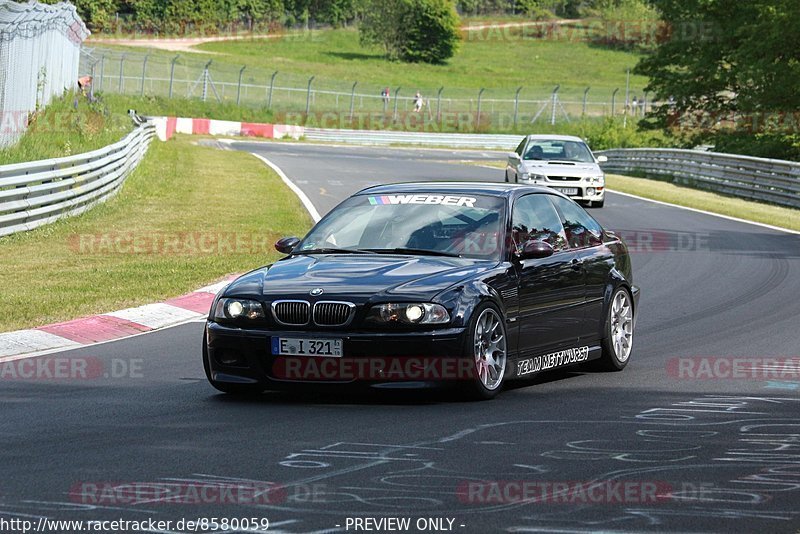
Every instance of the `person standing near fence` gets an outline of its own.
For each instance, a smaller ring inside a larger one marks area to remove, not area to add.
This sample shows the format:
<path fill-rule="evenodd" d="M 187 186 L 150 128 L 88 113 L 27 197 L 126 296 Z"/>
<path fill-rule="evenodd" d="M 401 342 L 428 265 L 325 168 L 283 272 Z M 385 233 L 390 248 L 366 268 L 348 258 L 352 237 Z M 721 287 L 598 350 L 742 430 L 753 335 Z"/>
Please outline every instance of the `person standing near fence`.
<path fill-rule="evenodd" d="M 415 96 L 414 103 L 414 112 L 418 112 L 417 113 L 421 112 L 422 108 L 424 104 L 424 101 L 419 91 L 417 91 Z"/>

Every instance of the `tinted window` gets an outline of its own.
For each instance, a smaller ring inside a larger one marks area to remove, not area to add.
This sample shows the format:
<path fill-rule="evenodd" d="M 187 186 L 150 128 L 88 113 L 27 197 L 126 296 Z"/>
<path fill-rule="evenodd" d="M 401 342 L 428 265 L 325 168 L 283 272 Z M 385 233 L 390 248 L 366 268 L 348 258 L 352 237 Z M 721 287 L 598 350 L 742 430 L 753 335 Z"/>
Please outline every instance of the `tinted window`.
<path fill-rule="evenodd" d="M 483 259 L 498 259 L 501 250 L 504 199 L 482 195 L 472 195 L 433 193 L 402 193 L 382 195 L 358 195 L 350 198 L 338 206 L 313 228 L 295 250 L 299 251 L 330 247 L 382 251 L 398 248 L 408 248 L 442 252 Z"/>
<path fill-rule="evenodd" d="M 570 141 L 543 139 L 537 139 L 531 141 L 527 148 L 523 159 L 528 160 L 552 160 L 576 162 L 593 163 L 594 159 L 588 148 L 583 142 L 577 141 Z"/>
<path fill-rule="evenodd" d="M 566 235 L 567 241 L 571 248 L 581 248 L 589 246 L 596 246 L 602 242 L 602 227 L 581 207 L 571 200 L 553 195 L 548 196 L 561 213 L 561 219 Z"/>
<path fill-rule="evenodd" d="M 512 218 L 512 235 L 513 245 L 518 252 L 525 242 L 531 240 L 541 240 L 550 244 L 556 251 L 565 249 L 567 241 L 559 216 L 545 194 L 531 194 L 518 199 L 515 203 Z"/>

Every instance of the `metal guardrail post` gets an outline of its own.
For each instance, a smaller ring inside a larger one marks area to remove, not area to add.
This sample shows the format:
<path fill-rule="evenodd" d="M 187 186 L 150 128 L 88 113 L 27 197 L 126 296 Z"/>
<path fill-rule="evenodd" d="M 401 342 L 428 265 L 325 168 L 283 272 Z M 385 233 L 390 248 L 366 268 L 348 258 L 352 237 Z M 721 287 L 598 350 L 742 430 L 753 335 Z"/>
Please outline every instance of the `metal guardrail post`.
<path fill-rule="evenodd" d="M 140 96 L 144 96 L 146 73 L 146 71 L 147 65 L 150 54 L 146 54 L 143 60 L 142 76 L 141 83 L 140 92 Z"/>
<path fill-rule="evenodd" d="M 516 129 L 518 121 L 519 98 L 520 93 L 523 88 L 522 86 L 517 88 L 515 95 L 514 104 L 513 127 L 515 129 Z"/>
<path fill-rule="evenodd" d="M 213 60 L 209 60 L 205 65 L 203 70 L 202 79 L 203 84 L 202 91 L 202 101 L 206 103 L 207 97 L 209 78 L 209 67 Z"/>
<path fill-rule="evenodd" d="M 441 112 L 441 97 L 444 87 L 442 86 L 438 89 L 437 96 L 437 122 L 439 122 L 441 128 L 442 115 Z"/>
<path fill-rule="evenodd" d="M 100 62 L 100 84 L 99 89 L 102 90 L 104 86 L 104 73 L 105 59 L 105 55 L 101 55 Z"/>
<path fill-rule="evenodd" d="M 169 88 L 168 97 L 171 99 L 173 96 L 173 89 L 174 77 L 175 65 L 177 61 L 180 57 L 180 54 L 175 56 L 171 61 L 170 75 Z"/>
<path fill-rule="evenodd" d="M 124 61 L 126 56 L 127 55 L 123 53 L 120 58 L 120 67 L 118 85 L 118 89 L 121 94 L 125 92 L 123 91 L 124 83 Z"/>
<path fill-rule="evenodd" d="M 277 69 L 272 75 L 271 78 L 270 82 L 268 98 L 267 109 L 271 109 L 272 105 L 272 101 L 274 84 L 275 79 L 278 73 Z"/>
<path fill-rule="evenodd" d="M 551 103 L 552 105 L 550 123 L 551 125 L 555 125 L 556 119 L 556 112 L 558 104 L 558 98 L 557 94 L 560 88 L 560 84 L 555 86 L 551 98 L 552 102 Z"/>
<path fill-rule="evenodd" d="M 349 117 L 349 121 L 351 121 L 352 123 L 354 113 L 355 97 L 355 91 L 358 84 L 356 80 L 353 84 L 351 92 L 350 108 Z"/>
<path fill-rule="evenodd" d="M 616 94 L 618 93 L 619 89 L 620 88 L 617 88 L 613 91 L 612 96 L 611 112 L 612 118 L 615 114 L 616 102 Z"/>
<path fill-rule="evenodd" d="M 312 83 L 315 78 L 315 76 L 311 76 L 308 81 L 307 92 L 306 112 L 307 117 L 310 111 L 311 93 L 311 87 Z"/>
<path fill-rule="evenodd" d="M 582 116 L 586 116 L 587 106 L 588 94 L 591 88 L 592 87 L 586 87 L 583 94 L 582 111 Z"/>
<path fill-rule="evenodd" d="M 240 104 L 241 95 L 242 79 L 244 70 L 247 68 L 246 65 L 240 69 L 238 79 L 237 94 L 237 98 L 236 103 L 238 107 Z"/>
<path fill-rule="evenodd" d="M 486 88 L 480 88 L 477 99 L 477 111 L 476 128 L 476 132 L 480 128 L 481 114 L 482 96 Z"/>

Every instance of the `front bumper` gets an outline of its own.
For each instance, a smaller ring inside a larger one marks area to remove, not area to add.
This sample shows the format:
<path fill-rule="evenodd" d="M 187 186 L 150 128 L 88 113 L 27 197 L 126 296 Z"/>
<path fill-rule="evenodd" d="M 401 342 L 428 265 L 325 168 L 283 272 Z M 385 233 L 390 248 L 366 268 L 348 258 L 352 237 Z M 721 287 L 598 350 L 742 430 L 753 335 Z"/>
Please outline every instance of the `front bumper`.
<path fill-rule="evenodd" d="M 413 384 L 423 387 L 432 383 L 469 379 L 474 365 L 471 358 L 465 358 L 465 328 L 436 329 L 419 332 L 370 332 L 318 330 L 314 331 L 272 331 L 231 327 L 208 320 L 206 331 L 207 360 L 211 377 L 214 381 L 235 384 L 261 384 L 266 389 L 280 389 L 294 385 L 362 383 L 380 387 L 408 387 Z M 342 339 L 343 357 L 285 356 L 272 355 L 272 337 L 287 337 L 324 339 L 335 338 Z"/>
<path fill-rule="evenodd" d="M 605 192 L 605 184 L 587 183 L 582 180 L 578 181 L 559 181 L 536 179 L 523 179 L 521 176 L 519 182 L 528 184 L 539 185 L 550 187 L 563 193 L 575 200 L 584 201 L 603 201 Z"/>

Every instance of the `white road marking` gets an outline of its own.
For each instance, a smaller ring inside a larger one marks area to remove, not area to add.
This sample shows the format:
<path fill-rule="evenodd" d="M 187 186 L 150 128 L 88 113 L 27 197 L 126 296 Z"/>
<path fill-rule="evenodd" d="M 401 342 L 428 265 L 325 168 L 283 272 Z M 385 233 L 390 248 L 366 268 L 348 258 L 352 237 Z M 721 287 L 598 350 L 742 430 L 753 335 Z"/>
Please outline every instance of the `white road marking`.
<path fill-rule="evenodd" d="M 694 212 L 725 219 L 746 224 L 758 226 L 777 231 L 798 235 L 800 235 L 800 231 L 797 231 L 769 224 L 752 221 L 712 212 L 694 208 L 679 205 L 647 198 L 606 188 L 606 191 L 616 194 L 633 198 L 644 201 Z"/>
<path fill-rule="evenodd" d="M 268 166 L 275 171 L 287 186 L 296 194 L 307 210 L 315 223 L 319 221 L 322 218 L 316 208 L 306 194 L 290 180 L 282 170 L 276 165 L 266 158 L 258 154 L 250 152 L 251 154 L 264 162 Z"/>

